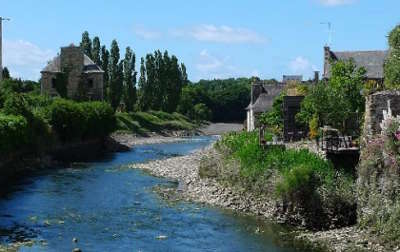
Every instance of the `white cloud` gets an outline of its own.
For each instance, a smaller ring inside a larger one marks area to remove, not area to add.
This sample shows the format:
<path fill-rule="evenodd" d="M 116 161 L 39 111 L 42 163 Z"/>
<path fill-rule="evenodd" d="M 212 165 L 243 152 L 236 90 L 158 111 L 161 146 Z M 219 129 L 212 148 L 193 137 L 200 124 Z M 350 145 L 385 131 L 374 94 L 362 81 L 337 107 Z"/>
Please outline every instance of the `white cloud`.
<path fill-rule="evenodd" d="M 262 36 L 254 31 L 248 29 L 240 28 L 235 28 L 228 26 L 224 25 L 220 26 L 210 25 L 200 25 L 187 29 L 176 29 L 171 31 L 170 34 L 177 37 L 188 37 L 200 41 L 214 42 L 223 43 L 263 43 L 267 40 Z"/>
<path fill-rule="evenodd" d="M 299 56 L 297 57 L 289 63 L 289 67 L 293 74 L 300 74 L 307 77 L 308 76 L 312 76 L 313 71 L 317 71 L 317 67 L 310 62 L 309 60 L 301 56 Z"/>
<path fill-rule="evenodd" d="M 346 5 L 351 4 L 356 2 L 358 0 L 318 0 L 320 3 L 326 6 L 333 6 Z"/>
<path fill-rule="evenodd" d="M 149 40 L 154 39 L 159 39 L 162 35 L 162 33 L 158 31 L 147 28 L 143 26 L 136 26 L 134 29 L 135 34 L 139 37 L 143 39 Z"/>
<path fill-rule="evenodd" d="M 192 80 L 197 81 L 201 79 L 221 79 L 243 77 L 260 76 L 259 70 L 255 69 L 251 71 L 244 70 L 236 65 L 232 63 L 231 57 L 227 56 L 218 56 L 211 54 L 208 50 L 204 49 L 200 52 L 196 65 L 195 63 L 195 68 L 197 72 Z"/>
<path fill-rule="evenodd" d="M 43 49 L 36 45 L 30 42 L 22 40 L 11 41 L 9 40 L 4 40 L 3 57 L 3 67 L 7 67 L 10 71 L 12 77 L 19 77 L 17 78 L 36 80 L 40 78 L 40 71 L 46 66 L 47 62 L 53 58 L 56 54 L 51 50 L 47 49 Z"/>

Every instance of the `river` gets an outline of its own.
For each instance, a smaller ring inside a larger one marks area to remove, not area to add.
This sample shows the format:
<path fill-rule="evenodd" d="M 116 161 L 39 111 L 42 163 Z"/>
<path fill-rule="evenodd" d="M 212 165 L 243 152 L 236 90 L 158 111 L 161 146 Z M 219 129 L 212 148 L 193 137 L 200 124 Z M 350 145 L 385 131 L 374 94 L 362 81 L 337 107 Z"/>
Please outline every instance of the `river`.
<path fill-rule="evenodd" d="M 17 182 L 0 200 L 0 248 L 16 242 L 33 241 L 19 248 L 19 251 L 71 251 L 78 246 L 83 252 L 96 251 L 263 251 L 278 252 L 311 251 L 308 249 L 296 247 L 284 233 L 288 230 L 280 225 L 272 224 L 256 218 L 238 214 L 225 210 L 187 202 L 169 202 L 159 197 L 153 188 L 157 186 L 178 186 L 173 182 L 151 176 L 140 170 L 127 168 L 128 164 L 179 155 L 184 155 L 210 144 L 216 138 L 210 137 L 195 137 L 183 142 L 176 143 L 145 145 L 135 147 L 130 152 L 111 154 L 99 160 L 73 164 L 69 167 L 48 170 Z M 79 240 L 76 244 L 72 240 L 75 236 Z"/>

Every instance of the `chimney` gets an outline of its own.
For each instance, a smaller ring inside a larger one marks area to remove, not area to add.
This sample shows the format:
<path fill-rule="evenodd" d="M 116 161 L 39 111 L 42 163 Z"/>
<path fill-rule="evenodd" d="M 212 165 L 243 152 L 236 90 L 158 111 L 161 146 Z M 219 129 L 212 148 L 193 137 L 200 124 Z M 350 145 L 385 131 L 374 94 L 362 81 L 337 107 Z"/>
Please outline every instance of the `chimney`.
<path fill-rule="evenodd" d="M 68 68 L 68 71 L 80 73 L 82 72 L 84 63 L 84 55 L 80 47 L 79 46 L 75 46 L 71 44 L 70 46 L 64 47 L 61 48 L 61 53 L 60 57 L 61 59 L 61 71 L 66 71 Z"/>
<path fill-rule="evenodd" d="M 318 84 L 319 80 L 319 71 L 314 71 L 314 83 L 317 84 Z"/>
<path fill-rule="evenodd" d="M 329 62 L 331 57 L 331 53 L 330 48 L 327 44 L 325 47 L 324 45 L 324 65 L 323 78 L 327 78 L 328 70 L 330 62 L 329 64 Z"/>

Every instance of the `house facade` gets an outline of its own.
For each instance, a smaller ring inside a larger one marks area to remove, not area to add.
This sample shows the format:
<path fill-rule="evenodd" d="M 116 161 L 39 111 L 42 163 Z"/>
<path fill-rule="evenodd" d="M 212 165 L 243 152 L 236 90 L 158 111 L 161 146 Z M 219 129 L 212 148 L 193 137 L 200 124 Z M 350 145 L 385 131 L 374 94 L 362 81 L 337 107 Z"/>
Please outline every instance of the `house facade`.
<path fill-rule="evenodd" d="M 365 68 L 366 72 L 366 76 L 368 80 L 372 80 L 378 82 L 376 83 L 382 84 L 384 79 L 384 62 L 388 55 L 388 50 L 363 51 L 332 51 L 329 46 L 324 46 L 324 66 L 323 79 L 329 79 L 331 75 L 331 66 L 330 62 L 333 61 L 343 60 L 346 61 L 352 59 L 357 67 L 361 67 Z"/>
<path fill-rule="evenodd" d="M 41 93 L 53 96 L 59 95 L 56 87 L 58 79 L 62 76 L 66 76 L 66 86 L 67 96 L 70 98 L 75 98 L 83 92 L 84 92 L 84 96 L 91 100 L 103 100 L 103 83 L 104 71 L 97 65 L 86 55 L 83 52 L 80 47 L 72 45 L 61 48 L 61 53 L 52 60 L 48 64 L 41 72 Z"/>
<path fill-rule="evenodd" d="M 314 80 L 303 81 L 303 75 L 283 75 L 282 81 L 272 84 L 266 84 L 261 81 L 260 80 L 252 84 L 251 91 L 251 99 L 250 103 L 246 109 L 246 128 L 248 132 L 255 130 L 258 126 L 258 118 L 261 114 L 270 110 L 276 97 L 285 89 L 285 87 L 291 83 L 302 83 L 307 84 L 314 83 L 318 82 L 319 78 L 319 72 L 315 70 Z"/>

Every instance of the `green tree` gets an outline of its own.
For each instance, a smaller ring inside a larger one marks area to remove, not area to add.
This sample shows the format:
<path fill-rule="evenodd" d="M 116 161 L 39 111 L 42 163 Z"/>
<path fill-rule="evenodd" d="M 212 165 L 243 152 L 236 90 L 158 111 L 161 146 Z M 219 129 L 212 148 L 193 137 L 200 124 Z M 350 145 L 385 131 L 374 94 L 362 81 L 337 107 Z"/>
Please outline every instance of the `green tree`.
<path fill-rule="evenodd" d="M 80 46 L 84 53 L 91 58 L 92 58 L 92 42 L 89 35 L 88 31 L 84 31 L 86 32 L 83 32 L 81 41 Z"/>
<path fill-rule="evenodd" d="M 120 63 L 120 52 L 118 44 L 116 40 L 113 40 L 111 45 L 110 56 L 110 64 L 109 68 L 110 76 L 110 82 L 109 99 L 112 107 L 116 110 L 120 104 L 122 96 L 123 88 L 123 65 L 121 61 Z"/>
<path fill-rule="evenodd" d="M 183 87 L 189 84 L 188 76 L 187 74 L 186 67 L 184 63 L 181 63 L 181 68 L 182 78 L 183 84 L 182 82 Z"/>
<path fill-rule="evenodd" d="M 330 125 L 341 130 L 345 134 L 347 130 L 345 121 L 357 119 L 357 115 L 363 115 L 365 101 L 362 92 L 364 85 L 366 70 L 363 68 L 357 68 L 352 60 L 348 61 L 339 61 L 332 64 L 332 73 L 328 83 L 316 85 L 305 98 L 301 106 L 301 111 L 296 117 L 302 122 L 308 125 L 312 122 L 314 129 L 317 120 L 320 125 Z"/>
<path fill-rule="evenodd" d="M 3 79 L 10 79 L 11 78 L 10 73 L 7 67 L 4 67 L 2 71 L 2 75 Z"/>
<path fill-rule="evenodd" d="M 147 73 L 145 65 L 145 61 L 143 57 L 141 58 L 140 71 L 140 76 L 138 84 L 139 88 L 139 106 L 142 111 L 145 111 L 149 109 L 149 100 L 147 96 L 148 96 L 147 77 Z"/>
<path fill-rule="evenodd" d="M 387 58 L 384 66 L 385 82 L 385 87 L 389 89 L 400 89 L 400 25 L 397 25 L 389 34 L 388 40 L 390 48 L 389 56 Z"/>
<path fill-rule="evenodd" d="M 195 120 L 201 122 L 201 121 L 210 120 L 211 118 L 211 113 L 212 113 L 210 109 L 204 104 L 203 103 L 199 103 L 194 106 L 193 111 L 194 112 L 193 116 Z"/>
<path fill-rule="evenodd" d="M 136 77 L 137 73 L 135 70 L 135 63 L 136 57 L 132 50 L 128 46 L 126 49 L 125 58 L 123 63 L 124 77 L 124 97 L 123 95 L 125 105 L 127 111 L 133 111 L 137 96 L 136 91 Z"/>
<path fill-rule="evenodd" d="M 106 46 L 103 45 L 101 49 L 101 67 L 104 72 L 103 81 L 104 85 L 103 86 L 103 95 L 105 100 L 108 100 L 109 98 L 109 68 L 110 54 L 108 50 L 107 51 Z"/>
<path fill-rule="evenodd" d="M 100 40 L 97 36 L 93 38 L 92 46 L 92 50 L 91 55 L 93 61 L 99 66 L 101 66 L 101 54 L 100 56 L 101 51 Z"/>

